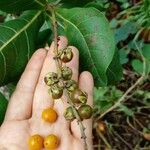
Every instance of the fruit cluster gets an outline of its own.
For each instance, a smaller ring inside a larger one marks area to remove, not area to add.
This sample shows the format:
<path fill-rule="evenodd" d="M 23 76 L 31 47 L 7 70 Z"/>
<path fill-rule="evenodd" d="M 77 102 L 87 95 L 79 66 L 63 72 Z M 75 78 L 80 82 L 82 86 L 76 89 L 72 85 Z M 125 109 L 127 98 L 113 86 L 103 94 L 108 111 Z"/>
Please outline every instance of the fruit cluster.
<path fill-rule="evenodd" d="M 72 80 L 72 76 L 73 72 L 72 72 L 71 68 L 67 67 L 66 65 L 62 66 L 62 63 L 66 64 L 67 62 L 71 61 L 73 57 L 73 53 L 71 48 L 67 48 L 59 51 L 57 56 L 53 58 L 60 64 L 58 70 L 59 70 L 57 73 L 53 72 L 47 73 L 44 79 L 44 80 L 46 84 L 49 88 L 49 93 L 53 99 L 60 99 L 63 95 L 64 91 L 68 92 L 67 93 L 68 103 L 71 105 L 65 110 L 64 114 L 64 118 L 65 117 L 67 121 L 73 121 L 74 119 L 78 119 L 77 114 L 82 122 L 83 119 L 87 119 L 91 118 L 92 114 L 92 108 L 88 105 L 87 104 L 86 105 L 88 96 L 87 93 L 82 91 L 79 87 L 76 81 Z M 44 148 L 47 150 L 52 150 L 57 148 L 59 144 L 59 140 L 56 136 L 52 134 L 48 136 L 44 139 L 39 135 L 35 135 L 31 136 L 29 140 L 29 149 L 32 150 L 42 150 L 40 149 Z M 57 120 L 58 116 L 56 111 L 52 108 L 48 108 L 42 111 L 42 118 L 45 122 L 52 123 L 53 123 Z"/>
<path fill-rule="evenodd" d="M 29 140 L 29 150 L 40 150 L 44 148 L 47 150 L 53 150 L 57 148 L 59 144 L 59 139 L 53 134 L 48 135 L 44 140 L 43 137 L 37 134 L 32 136 L 31 136 Z"/>
<path fill-rule="evenodd" d="M 44 79 L 45 83 L 49 86 L 49 92 L 53 99 L 58 99 L 62 97 L 64 89 L 66 89 L 69 97 L 72 102 L 75 109 L 77 109 L 77 111 L 81 119 L 89 119 L 92 115 L 92 108 L 88 105 L 87 104 L 86 105 L 88 96 L 86 92 L 81 91 L 78 86 L 77 82 L 71 79 L 72 77 L 73 72 L 72 72 L 71 68 L 70 68 L 66 66 L 61 66 L 60 70 L 60 74 L 52 72 L 48 73 L 45 77 Z M 60 50 L 57 57 L 61 62 L 66 63 L 72 60 L 73 56 L 73 53 L 71 48 L 67 48 L 63 50 Z M 66 120 L 72 121 L 77 118 L 76 117 L 73 110 L 72 106 L 71 106 L 67 108 L 64 113 L 64 118 L 65 116 Z"/>

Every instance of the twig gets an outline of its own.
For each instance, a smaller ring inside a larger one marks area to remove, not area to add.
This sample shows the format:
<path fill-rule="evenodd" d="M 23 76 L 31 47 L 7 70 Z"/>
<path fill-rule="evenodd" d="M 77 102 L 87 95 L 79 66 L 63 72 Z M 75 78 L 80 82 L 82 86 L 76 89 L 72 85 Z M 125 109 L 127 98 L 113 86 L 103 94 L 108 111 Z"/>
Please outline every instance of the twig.
<path fill-rule="evenodd" d="M 60 78 L 62 73 L 61 71 L 61 67 L 62 67 L 58 58 L 58 39 L 57 26 L 57 22 L 55 14 L 55 10 L 53 6 L 49 6 L 48 4 L 47 9 L 52 15 L 52 18 L 51 18 L 53 26 L 54 40 L 54 52 L 55 56 L 54 58 L 57 69 L 57 71 Z M 70 98 L 69 93 L 66 89 L 64 91 L 65 95 L 67 98 L 68 102 L 72 108 L 72 109 L 77 120 L 78 124 L 80 128 L 81 134 L 81 138 L 83 139 L 84 145 L 84 150 L 88 150 L 88 148 L 86 140 L 85 128 L 79 115 L 73 103 Z M 63 80 L 61 80 L 61 81 L 64 85 Z"/>
<path fill-rule="evenodd" d="M 134 131 L 138 132 L 139 135 L 143 135 L 142 132 L 137 129 L 130 123 L 129 118 L 127 118 L 127 122 L 128 124 Z"/>
<path fill-rule="evenodd" d="M 57 27 L 57 23 L 55 14 L 55 10 L 51 5 L 50 10 L 51 8 L 52 18 L 53 29 L 54 37 L 54 50 L 55 58 L 55 62 L 57 69 L 58 74 L 60 77 L 61 73 L 61 68 L 60 63 L 57 57 L 58 55 L 58 38 Z"/>
<path fill-rule="evenodd" d="M 137 48 L 142 58 L 143 62 L 143 72 L 141 77 L 129 88 L 117 102 L 111 107 L 97 118 L 97 121 L 101 119 L 103 117 L 108 113 L 112 111 L 121 105 L 126 99 L 126 98 L 130 92 L 131 93 L 145 78 L 146 74 L 146 61 L 141 51 L 137 45 L 136 43 L 136 39 L 137 39 L 139 35 L 142 30 L 140 30 L 135 37 L 133 41 L 134 41 L 135 45 Z"/>
<path fill-rule="evenodd" d="M 132 150 L 131 144 L 130 146 L 119 134 L 114 131 L 113 132 L 115 135 L 116 136 L 127 146 L 130 150 Z"/>
<path fill-rule="evenodd" d="M 73 103 L 70 98 L 68 91 L 65 89 L 65 94 L 68 100 L 68 102 L 72 108 L 72 109 L 77 120 L 78 124 L 80 128 L 81 134 L 81 138 L 83 139 L 84 145 L 84 149 L 87 150 L 88 150 L 87 142 L 86 141 L 86 137 L 87 139 L 85 132 L 85 128 L 79 115 Z"/>
<path fill-rule="evenodd" d="M 102 140 L 109 149 L 112 149 L 111 146 L 108 142 L 104 136 L 98 129 L 97 127 L 96 130 L 98 134 Z"/>

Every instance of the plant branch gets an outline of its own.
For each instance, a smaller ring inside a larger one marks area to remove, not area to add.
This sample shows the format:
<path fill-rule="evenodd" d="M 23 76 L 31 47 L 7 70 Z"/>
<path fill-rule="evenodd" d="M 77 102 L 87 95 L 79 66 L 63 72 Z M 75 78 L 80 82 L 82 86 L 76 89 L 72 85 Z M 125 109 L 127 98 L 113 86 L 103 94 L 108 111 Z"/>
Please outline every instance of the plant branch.
<path fill-rule="evenodd" d="M 54 40 L 54 52 L 55 56 L 54 58 L 56 65 L 58 74 L 61 79 L 61 73 L 62 75 L 61 68 L 62 67 L 58 58 L 58 39 L 57 26 L 57 22 L 55 14 L 55 8 L 52 6 L 48 6 L 48 8 L 47 8 L 50 13 L 51 11 L 52 16 L 51 18 L 53 26 Z M 73 111 L 77 120 L 78 124 L 80 128 L 81 134 L 81 138 L 83 139 L 84 145 L 84 150 L 88 150 L 88 148 L 86 140 L 85 128 L 79 115 L 73 103 L 70 98 L 69 93 L 66 88 L 64 91 L 65 95 L 67 98 L 68 102 L 72 108 Z M 62 79 L 61 82 L 63 82 L 63 86 L 65 84 Z"/>
<path fill-rule="evenodd" d="M 78 124 L 80 128 L 81 134 L 81 138 L 83 139 L 84 145 L 84 150 L 88 150 L 87 142 L 86 141 L 86 137 L 87 139 L 85 132 L 85 128 L 79 115 L 73 103 L 70 98 L 69 94 L 67 90 L 65 90 L 65 93 L 68 100 L 68 102 L 72 108 L 72 109 L 77 120 Z"/>
<path fill-rule="evenodd" d="M 102 140 L 109 149 L 112 149 L 111 146 L 106 139 L 103 134 L 99 131 L 97 127 L 96 126 L 96 130 L 98 134 Z"/>

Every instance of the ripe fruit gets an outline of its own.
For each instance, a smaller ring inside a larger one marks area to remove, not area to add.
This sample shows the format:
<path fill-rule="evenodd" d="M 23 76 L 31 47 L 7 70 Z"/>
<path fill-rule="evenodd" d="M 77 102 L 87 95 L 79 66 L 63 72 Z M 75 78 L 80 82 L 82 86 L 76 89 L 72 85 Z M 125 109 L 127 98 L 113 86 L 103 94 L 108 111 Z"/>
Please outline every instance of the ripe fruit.
<path fill-rule="evenodd" d="M 42 119 L 47 122 L 52 123 L 53 123 L 57 120 L 58 116 L 55 110 L 51 108 L 49 108 L 45 109 L 42 113 Z"/>
<path fill-rule="evenodd" d="M 143 136 L 146 140 L 150 141 L 150 133 L 144 133 Z"/>
<path fill-rule="evenodd" d="M 73 121 L 75 118 L 75 116 L 71 106 L 69 107 L 65 110 L 64 115 L 65 119 L 69 121 Z"/>
<path fill-rule="evenodd" d="M 45 83 L 49 86 L 54 85 L 52 84 L 58 83 L 59 79 L 58 80 L 58 75 L 56 73 L 52 72 L 51 72 L 47 74 L 46 75 L 44 79 Z"/>
<path fill-rule="evenodd" d="M 39 135 L 38 134 L 31 136 L 29 139 L 28 146 L 29 144 L 29 150 L 41 150 L 44 146 L 44 141 L 42 137 Z"/>
<path fill-rule="evenodd" d="M 75 89 L 71 94 L 71 99 L 73 103 L 77 105 L 81 104 L 85 104 L 87 101 L 87 95 L 84 91 L 83 93 L 80 89 Z"/>
<path fill-rule="evenodd" d="M 83 119 L 87 119 L 91 118 L 93 112 L 92 108 L 88 105 L 83 105 L 79 107 L 78 112 L 82 120 Z"/>
<path fill-rule="evenodd" d="M 62 68 L 62 78 L 65 80 L 70 80 L 72 76 L 72 71 L 69 67 L 65 66 Z"/>
<path fill-rule="evenodd" d="M 99 121 L 97 126 L 99 131 L 104 134 L 106 133 L 106 126 L 105 122 Z"/>
<path fill-rule="evenodd" d="M 72 60 L 73 56 L 73 53 L 71 48 L 68 48 L 64 49 L 61 53 L 60 51 L 61 55 L 60 53 L 60 58 L 62 62 L 66 63 Z"/>
<path fill-rule="evenodd" d="M 58 137 L 52 134 L 48 136 L 47 136 L 44 141 L 44 148 L 47 150 L 52 150 L 57 148 L 59 144 L 59 140 Z"/>
<path fill-rule="evenodd" d="M 63 88 L 57 84 L 53 84 L 55 85 L 51 86 L 50 91 L 53 99 L 58 99 L 62 97 L 63 93 Z"/>
<path fill-rule="evenodd" d="M 65 86 L 69 92 L 71 92 L 78 88 L 77 82 L 73 80 L 68 80 L 70 81 L 66 81 L 66 85 Z"/>

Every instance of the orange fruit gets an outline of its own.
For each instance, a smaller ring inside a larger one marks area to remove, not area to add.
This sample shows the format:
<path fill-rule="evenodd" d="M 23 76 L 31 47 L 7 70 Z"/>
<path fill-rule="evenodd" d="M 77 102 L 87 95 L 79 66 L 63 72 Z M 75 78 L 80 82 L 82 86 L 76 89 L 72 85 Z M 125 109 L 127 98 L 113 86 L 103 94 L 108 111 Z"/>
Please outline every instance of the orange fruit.
<path fill-rule="evenodd" d="M 29 150 L 41 150 L 44 146 L 44 139 L 39 135 L 38 134 L 31 136 L 29 139 L 28 146 L 29 144 Z"/>
<path fill-rule="evenodd" d="M 59 145 L 59 141 L 58 137 L 53 134 L 52 134 L 48 136 L 47 136 L 44 141 L 44 148 L 47 150 L 51 150 L 56 149 Z"/>
<path fill-rule="evenodd" d="M 47 122 L 52 123 L 54 123 L 57 119 L 58 116 L 56 111 L 55 110 L 51 108 L 49 108 L 45 109 L 42 113 L 42 119 Z"/>

